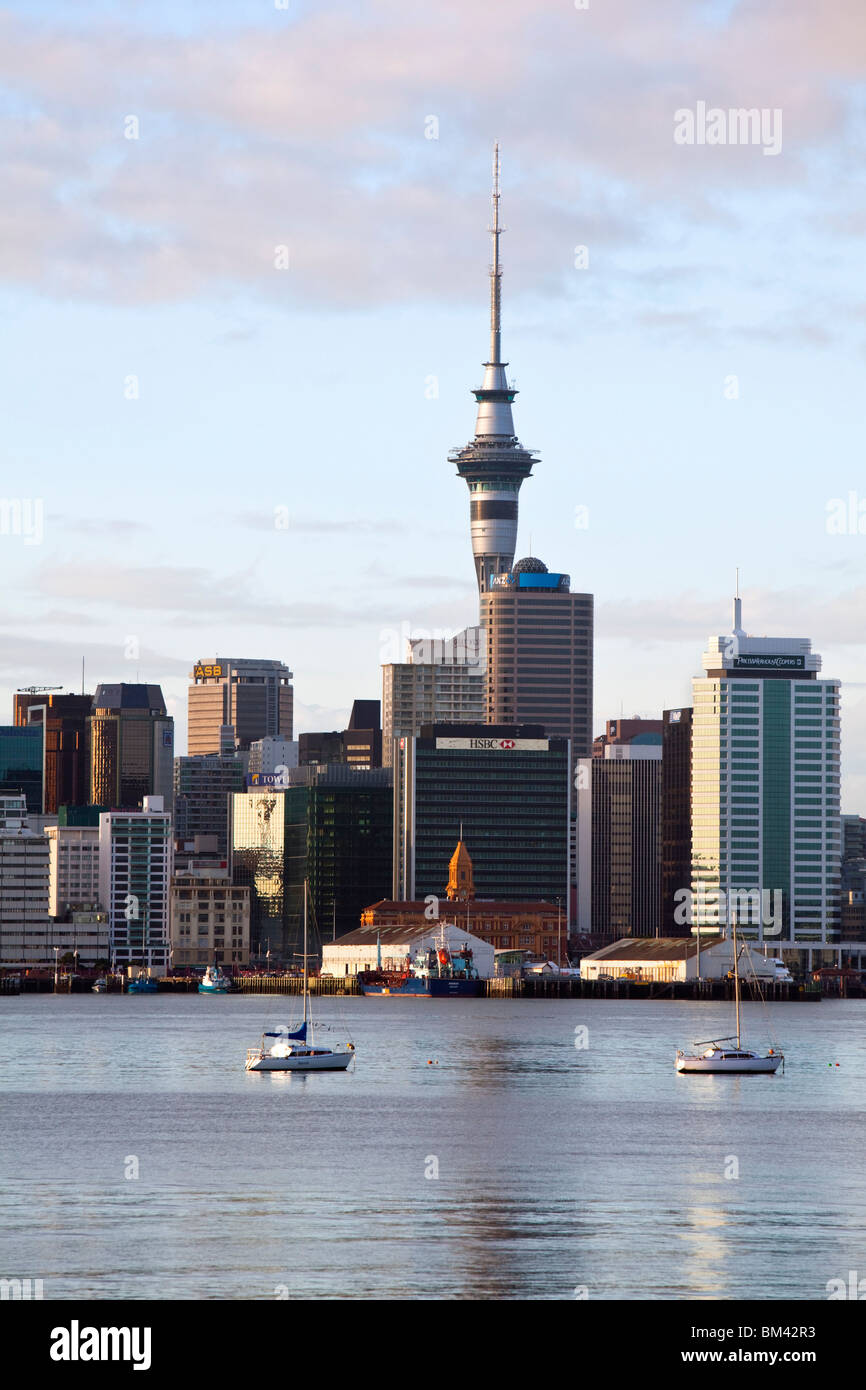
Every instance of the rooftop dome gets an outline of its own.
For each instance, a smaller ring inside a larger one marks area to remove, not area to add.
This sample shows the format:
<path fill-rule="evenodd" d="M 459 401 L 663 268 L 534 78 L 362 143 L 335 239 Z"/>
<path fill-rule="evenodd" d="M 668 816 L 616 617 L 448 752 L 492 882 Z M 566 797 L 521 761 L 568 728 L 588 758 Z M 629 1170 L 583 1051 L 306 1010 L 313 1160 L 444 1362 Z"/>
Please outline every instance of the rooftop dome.
<path fill-rule="evenodd" d="M 549 568 L 540 560 L 534 557 L 527 557 L 517 562 L 513 567 L 512 572 L 516 574 L 525 573 L 547 573 Z"/>

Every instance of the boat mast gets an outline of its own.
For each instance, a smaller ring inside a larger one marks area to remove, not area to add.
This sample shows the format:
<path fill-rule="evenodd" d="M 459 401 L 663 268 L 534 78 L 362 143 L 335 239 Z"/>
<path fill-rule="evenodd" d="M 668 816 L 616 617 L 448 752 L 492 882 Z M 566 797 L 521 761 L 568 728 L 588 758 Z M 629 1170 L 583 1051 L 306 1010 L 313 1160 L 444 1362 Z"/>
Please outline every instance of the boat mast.
<path fill-rule="evenodd" d="M 741 1048 L 740 1037 L 740 997 L 738 963 L 738 954 L 736 928 L 736 910 L 732 914 L 733 947 L 734 955 L 734 976 L 736 1020 L 736 1045 L 738 1052 Z"/>
<path fill-rule="evenodd" d="M 304 884 L 304 925 L 303 948 L 303 1022 L 306 1026 L 308 1019 L 308 989 L 307 966 L 307 937 L 308 915 L 308 881 L 305 877 Z"/>

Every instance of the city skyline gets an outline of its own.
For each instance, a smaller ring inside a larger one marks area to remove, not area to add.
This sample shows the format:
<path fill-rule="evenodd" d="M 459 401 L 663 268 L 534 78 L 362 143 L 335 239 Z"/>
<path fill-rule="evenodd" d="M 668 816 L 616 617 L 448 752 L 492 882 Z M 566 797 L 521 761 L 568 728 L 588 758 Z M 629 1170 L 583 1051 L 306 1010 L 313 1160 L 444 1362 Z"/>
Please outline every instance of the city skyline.
<path fill-rule="evenodd" d="M 727 610 L 735 564 L 756 629 L 809 633 L 842 686 L 843 810 L 858 811 L 866 798 L 866 684 L 862 681 L 859 396 L 863 365 L 862 189 L 838 174 L 859 138 L 851 54 L 862 46 L 855 18 L 837 7 L 832 27 L 805 4 L 765 6 L 760 20 L 733 5 L 674 6 L 648 30 L 635 3 L 624 26 L 605 13 L 512 3 L 501 9 L 512 81 L 531 78 L 535 36 L 544 30 L 545 83 L 532 82 L 520 112 L 503 110 L 501 79 L 453 56 L 477 51 L 482 15 L 448 10 L 419 19 L 382 6 L 344 22 L 370 55 L 370 73 L 346 65 L 342 103 L 326 113 L 310 85 L 289 80 L 325 22 L 309 6 L 267 13 L 250 4 L 208 6 L 206 44 L 196 15 L 134 5 L 121 22 L 93 2 L 68 12 L 49 3 L 8 6 L 2 68 L 10 111 L 24 120 L 10 192 L 20 217 L 7 246 L 2 302 L 11 352 L 5 382 L 7 500 L 42 500 L 40 543 L 7 523 L 0 544 L 4 590 L 0 699 L 32 681 L 78 690 L 83 654 L 88 685 L 126 680 L 161 684 L 184 749 L 187 673 L 195 659 L 219 649 L 284 661 L 295 673 L 298 731 L 344 726 L 354 696 L 380 696 L 382 649 L 395 631 L 452 632 L 474 623 L 477 598 L 465 527 L 466 492 L 446 456 L 471 431 L 471 399 L 486 322 L 490 144 L 500 139 L 508 194 L 505 332 L 519 390 L 517 431 L 545 465 L 525 496 L 515 559 L 532 552 L 596 596 L 596 720 L 687 705 L 702 643 Z M 678 145 L 674 112 L 706 102 L 783 111 L 781 149 Z M 239 46 L 261 81 L 242 94 L 220 80 Z M 395 76 L 387 59 L 404 51 L 407 77 Z M 285 244 L 288 270 L 273 262 Z"/>

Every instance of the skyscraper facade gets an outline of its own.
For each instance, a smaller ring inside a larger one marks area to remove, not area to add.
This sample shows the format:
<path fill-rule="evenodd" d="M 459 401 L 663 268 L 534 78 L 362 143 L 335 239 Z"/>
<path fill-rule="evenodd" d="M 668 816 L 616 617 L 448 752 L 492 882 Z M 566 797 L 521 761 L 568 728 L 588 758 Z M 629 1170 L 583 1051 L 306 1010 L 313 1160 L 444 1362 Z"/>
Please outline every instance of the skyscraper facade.
<path fill-rule="evenodd" d="M 609 933 L 617 937 L 660 936 L 662 733 L 641 731 L 632 742 L 611 742 L 603 745 L 601 755 L 579 760 L 577 802 L 578 844 L 578 930 L 582 933 Z"/>
<path fill-rule="evenodd" d="M 61 805 L 83 806 L 88 803 L 90 790 L 89 717 L 92 713 L 93 695 L 85 694 L 20 691 L 14 694 L 14 723 L 19 726 L 40 724 L 43 728 L 45 737 L 44 768 L 44 809 L 46 814 L 56 814 Z"/>
<path fill-rule="evenodd" d="M 173 847 L 171 829 L 171 815 L 165 810 L 162 796 L 145 796 L 141 811 L 111 811 L 100 815 L 99 836 L 99 903 L 107 913 L 112 954 L 119 967 L 141 965 L 157 974 L 164 974 L 169 962 L 170 941 L 169 918 Z"/>
<path fill-rule="evenodd" d="M 40 725 L 36 724 L 29 727 L 13 726 L 0 726 L 0 793 L 22 792 L 26 798 L 28 813 L 33 814 L 43 814 L 44 786 L 43 778 L 44 756 L 44 731 Z"/>
<path fill-rule="evenodd" d="M 394 768 L 394 900 L 410 900 L 443 893 L 455 840 L 463 838 L 472 845 L 475 891 L 480 899 L 561 902 L 563 913 L 567 913 L 570 880 L 569 835 L 571 792 L 569 740 L 547 737 L 541 726 L 479 725 L 426 726 L 418 738 L 405 737 L 395 742 L 397 757 Z"/>
<path fill-rule="evenodd" d="M 193 683 L 188 689 L 188 753 L 193 756 L 225 751 L 225 734 L 220 732 L 228 726 L 233 727 L 236 747 L 247 751 L 252 742 L 268 736 L 281 736 L 291 741 L 293 734 L 293 703 L 292 672 L 280 661 L 218 658 L 197 662 L 189 676 Z"/>
<path fill-rule="evenodd" d="M 549 572 L 543 562 L 532 557 L 519 561 L 510 572 L 494 576 L 490 590 L 481 598 L 481 621 L 487 637 L 486 714 L 487 723 L 541 723 L 548 735 L 571 740 L 574 758 L 590 756 L 592 741 L 593 656 L 593 595 L 571 593 L 569 575 Z"/>
<path fill-rule="evenodd" d="M 691 762 L 693 709 L 689 707 L 663 711 L 662 756 L 662 860 L 661 883 L 661 936 L 691 935 L 691 927 L 680 920 L 682 915 L 677 913 L 677 891 L 691 884 Z"/>
<path fill-rule="evenodd" d="M 192 839 L 196 836 L 209 835 L 216 837 L 218 851 L 223 856 L 227 855 L 230 806 L 230 796 L 244 789 L 246 773 L 244 759 L 237 755 L 222 756 L 217 754 L 192 757 L 179 757 L 174 760 L 174 815 L 175 837 L 181 840 Z"/>
<path fill-rule="evenodd" d="M 383 664 L 383 764 L 392 765 L 394 740 L 404 736 L 417 736 L 425 724 L 484 723 L 486 711 L 486 648 L 483 630 L 477 625 L 446 639 L 407 639 L 407 661 Z"/>
<path fill-rule="evenodd" d="M 736 911 L 738 930 L 770 947 L 800 947 L 809 965 L 815 953 L 838 943 L 840 932 L 840 865 L 841 853 L 839 681 L 819 679 L 821 660 L 808 639 L 747 636 L 741 625 L 741 602 L 735 599 L 733 634 L 711 637 L 703 657 L 704 676 L 695 679 L 692 749 L 692 911 L 702 931 L 719 931 Z"/>
<path fill-rule="evenodd" d="M 120 683 L 97 686 L 89 722 L 90 768 L 90 802 L 115 808 L 137 809 L 146 795 L 161 796 L 166 807 L 171 808 L 173 793 L 174 720 L 167 712 L 160 686 Z"/>
<path fill-rule="evenodd" d="M 490 273 L 490 350 L 482 385 L 473 391 L 478 407 L 474 440 L 450 453 L 449 459 L 457 465 L 458 474 L 466 480 L 470 495 L 470 520 L 472 547 L 479 593 L 487 593 L 491 576 L 510 570 L 514 558 L 518 519 L 518 496 L 521 483 L 530 474 L 536 458 L 535 452 L 524 448 L 516 437 L 512 415 L 512 404 L 517 393 L 506 377 L 506 363 L 501 358 L 501 284 L 499 204 L 499 153 L 497 144 L 494 153 L 492 244 L 493 257 Z"/>

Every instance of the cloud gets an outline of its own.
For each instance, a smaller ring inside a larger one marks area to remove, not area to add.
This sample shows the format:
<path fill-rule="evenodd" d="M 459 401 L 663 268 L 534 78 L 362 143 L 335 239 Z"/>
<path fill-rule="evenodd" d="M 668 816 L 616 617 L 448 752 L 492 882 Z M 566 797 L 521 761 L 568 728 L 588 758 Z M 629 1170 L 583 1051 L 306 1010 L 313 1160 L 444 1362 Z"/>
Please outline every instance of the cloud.
<path fill-rule="evenodd" d="M 744 201 L 792 189 L 821 189 L 812 213 L 826 234 L 842 217 L 856 227 L 861 198 L 813 157 L 831 148 L 840 163 L 857 153 L 851 94 L 866 61 L 866 32 L 858 0 L 774 0 L 736 6 L 727 22 L 711 24 L 693 0 L 669 0 L 663 8 L 632 0 L 579 12 L 558 0 L 502 0 L 492 25 L 488 8 L 451 0 L 418 10 L 398 0 L 375 0 L 362 8 L 347 1 L 286 18 L 264 7 L 260 23 L 176 34 L 125 26 L 119 19 L 51 27 L 7 14 L 0 22 L 0 72 L 17 117 L 1 137 L 5 167 L 0 232 L 6 279 L 58 294 L 138 302 L 174 300 L 241 285 L 274 304 L 379 305 L 412 297 L 461 297 L 476 286 L 486 212 L 489 149 L 493 132 L 504 144 L 509 271 L 515 284 L 560 297 L 569 280 L 574 242 L 641 247 L 664 226 L 741 222 Z M 784 116 L 783 153 L 771 159 L 754 147 L 682 147 L 673 142 L 674 111 L 700 100 L 723 107 L 780 107 Z M 289 270 L 275 269 L 275 247 L 289 247 Z M 532 92 L 532 100 L 503 104 L 502 91 Z M 138 119 L 138 139 L 124 138 L 129 115 Z M 436 139 L 427 139 L 430 112 L 439 123 Z"/>

